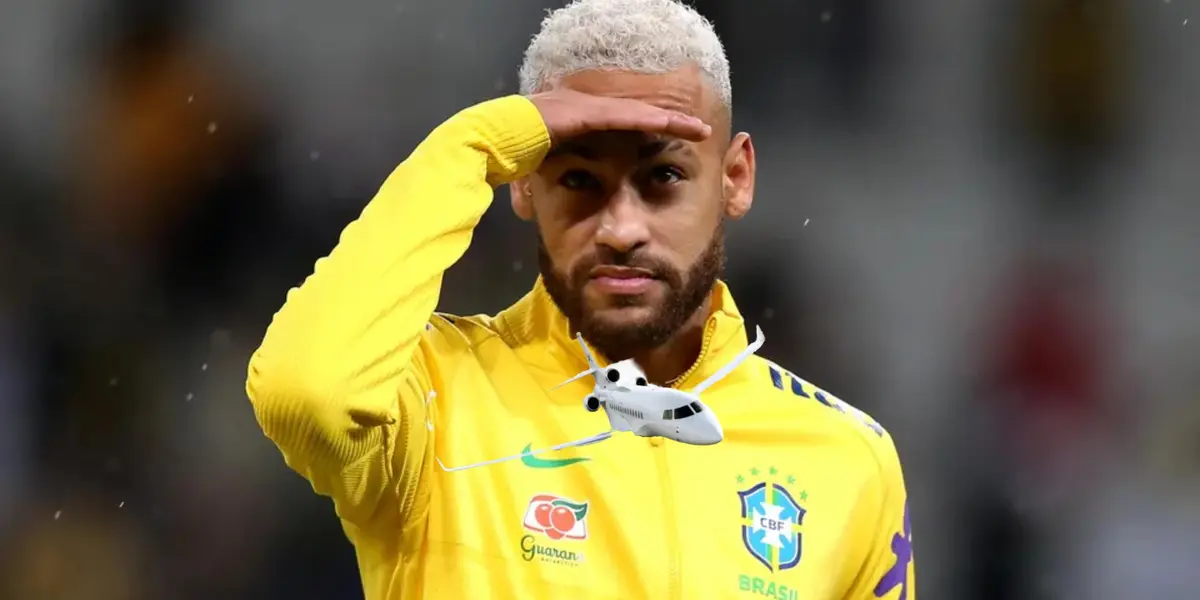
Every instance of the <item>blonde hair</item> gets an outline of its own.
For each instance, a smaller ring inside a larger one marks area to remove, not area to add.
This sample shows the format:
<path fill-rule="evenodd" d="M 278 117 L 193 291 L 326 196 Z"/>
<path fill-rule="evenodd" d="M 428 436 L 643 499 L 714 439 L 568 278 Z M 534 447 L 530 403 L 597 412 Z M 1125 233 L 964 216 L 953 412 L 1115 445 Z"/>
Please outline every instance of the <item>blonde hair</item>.
<path fill-rule="evenodd" d="M 527 49 L 519 72 L 520 92 L 526 95 L 545 90 L 565 76 L 587 70 L 615 70 L 653 74 L 670 72 L 689 65 L 696 66 L 708 81 L 724 108 L 731 108 L 732 94 L 728 61 L 722 44 L 711 23 L 694 9 L 676 0 L 574 0 L 566 6 L 548 13 Z"/>

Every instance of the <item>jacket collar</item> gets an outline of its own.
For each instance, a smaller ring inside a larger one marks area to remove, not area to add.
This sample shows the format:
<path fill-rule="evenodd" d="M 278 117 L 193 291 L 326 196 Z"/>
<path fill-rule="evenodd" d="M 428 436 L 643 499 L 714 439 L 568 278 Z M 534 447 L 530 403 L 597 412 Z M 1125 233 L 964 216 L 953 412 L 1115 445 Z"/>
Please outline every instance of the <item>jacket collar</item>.
<path fill-rule="evenodd" d="M 550 297 L 540 276 L 532 290 L 514 304 L 497 315 L 495 323 L 502 337 L 506 338 L 525 362 L 567 377 L 589 368 L 566 318 Z M 704 341 L 700 355 L 691 368 L 675 381 L 672 387 L 688 390 L 725 365 L 748 345 L 744 321 L 725 282 L 717 281 L 713 289 L 710 313 L 706 322 Z M 608 361 L 600 354 L 597 359 L 604 367 Z M 726 379 L 735 379 L 735 373 Z"/>

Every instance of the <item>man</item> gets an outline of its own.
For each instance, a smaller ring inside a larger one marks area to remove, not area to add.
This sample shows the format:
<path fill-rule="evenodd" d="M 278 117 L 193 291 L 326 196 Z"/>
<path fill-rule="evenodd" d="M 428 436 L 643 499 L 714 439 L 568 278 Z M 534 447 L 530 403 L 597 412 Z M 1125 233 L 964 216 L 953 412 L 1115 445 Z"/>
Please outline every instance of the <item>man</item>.
<path fill-rule="evenodd" d="M 595 446 L 458 472 L 441 469 L 553 445 L 609 429 L 603 412 L 589 413 L 580 404 L 592 387 L 586 379 L 551 392 L 553 386 L 588 367 L 572 332 L 577 332 L 607 361 L 634 358 L 653 383 L 689 390 L 747 347 L 746 329 L 728 289 L 717 279 L 723 262 L 723 223 L 746 215 L 753 196 L 756 156 L 748 134 L 731 135 L 729 69 L 720 43 L 706 19 L 673 0 L 579 0 L 549 15 L 528 50 L 521 72 L 523 96 L 500 98 L 464 110 L 437 128 L 391 176 L 311 277 L 291 292 L 250 364 L 248 390 L 263 429 L 320 494 L 329 495 L 358 556 L 367 598 L 864 598 L 913 599 L 910 533 L 900 464 L 889 436 L 866 416 L 766 360 L 753 357 L 703 395 L 726 429 L 723 443 L 701 447 L 623 434 Z M 496 186 L 510 184 L 515 214 L 538 225 L 541 276 L 530 293 L 496 317 L 434 315 L 442 274 L 462 256 Z"/>

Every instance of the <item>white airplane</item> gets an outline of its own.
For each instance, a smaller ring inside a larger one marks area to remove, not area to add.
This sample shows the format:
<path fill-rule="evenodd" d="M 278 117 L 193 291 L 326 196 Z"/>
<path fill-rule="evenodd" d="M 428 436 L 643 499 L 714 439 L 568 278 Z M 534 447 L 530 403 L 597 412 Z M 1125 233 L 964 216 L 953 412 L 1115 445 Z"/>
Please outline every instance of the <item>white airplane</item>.
<path fill-rule="evenodd" d="M 443 470 L 449 472 L 465 470 L 504 462 L 538 454 L 597 443 L 609 439 L 616 432 L 629 432 L 642 437 L 662 437 L 693 445 L 712 445 L 723 440 L 723 430 L 715 415 L 700 399 L 698 395 L 728 375 L 764 344 L 765 338 L 760 328 L 756 328 L 756 339 L 732 360 L 708 378 L 688 391 L 662 387 L 648 382 L 642 369 L 630 358 L 601 369 L 580 334 L 576 336 L 591 367 L 551 389 L 557 389 L 589 375 L 595 378 L 594 390 L 582 402 L 589 413 L 604 409 L 611 426 L 610 430 L 585 438 L 501 458 L 457 467 L 446 467 L 439 458 L 434 457 Z"/>

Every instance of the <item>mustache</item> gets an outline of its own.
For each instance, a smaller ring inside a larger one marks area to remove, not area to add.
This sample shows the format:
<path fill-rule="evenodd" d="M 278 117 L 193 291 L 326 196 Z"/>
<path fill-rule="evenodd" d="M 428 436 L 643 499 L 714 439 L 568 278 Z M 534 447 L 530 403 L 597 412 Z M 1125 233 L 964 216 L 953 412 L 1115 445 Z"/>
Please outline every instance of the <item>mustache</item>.
<path fill-rule="evenodd" d="M 573 285 L 577 288 L 586 283 L 593 269 L 604 266 L 620 267 L 641 269 L 651 273 L 654 278 L 664 281 L 673 287 L 679 287 L 682 283 L 680 273 L 668 262 L 641 251 L 621 252 L 605 247 L 597 250 L 579 259 L 571 270 L 570 279 Z"/>

